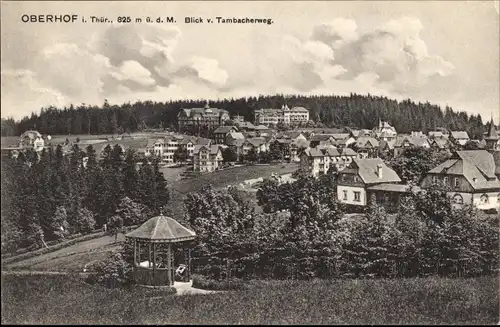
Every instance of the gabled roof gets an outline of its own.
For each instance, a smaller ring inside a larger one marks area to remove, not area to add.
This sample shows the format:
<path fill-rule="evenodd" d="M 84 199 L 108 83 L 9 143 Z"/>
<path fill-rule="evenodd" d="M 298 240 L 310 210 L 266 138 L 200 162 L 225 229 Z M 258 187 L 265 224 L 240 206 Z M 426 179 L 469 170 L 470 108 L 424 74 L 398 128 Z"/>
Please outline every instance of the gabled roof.
<path fill-rule="evenodd" d="M 220 149 L 221 148 L 217 145 L 195 145 L 193 150 L 193 154 L 197 154 L 203 149 L 208 150 L 210 155 L 216 155 Z"/>
<path fill-rule="evenodd" d="M 196 144 L 201 145 L 209 145 L 213 142 L 211 140 L 206 138 L 198 137 L 196 140 Z"/>
<path fill-rule="evenodd" d="M 333 134 L 329 134 L 330 135 L 336 140 L 344 140 L 349 138 L 350 136 L 350 134 L 348 133 L 335 133 Z M 324 134 L 327 135 L 328 135 L 328 134 Z"/>
<path fill-rule="evenodd" d="M 394 145 L 396 141 L 395 139 L 394 139 L 386 141 L 384 140 L 383 140 L 379 142 L 379 148 L 382 149 L 386 148 L 386 147 L 391 150 L 392 150 L 394 149 Z"/>
<path fill-rule="evenodd" d="M 206 107 L 204 108 L 197 108 L 185 109 L 181 109 L 178 115 L 184 114 L 188 117 L 194 117 L 195 115 L 204 116 L 218 116 L 224 114 L 229 114 L 228 110 L 215 108 Z"/>
<path fill-rule="evenodd" d="M 421 147 L 425 145 L 425 144 L 429 144 L 429 139 L 425 136 L 419 136 L 403 135 L 399 135 L 396 139 L 394 144 L 394 147 L 400 147 L 403 145 L 405 141 L 407 141 L 411 144 L 417 147 Z"/>
<path fill-rule="evenodd" d="M 433 144 L 440 148 L 445 148 L 449 143 L 448 139 L 446 138 L 435 138 L 437 139 L 433 139 L 429 140 L 429 142 L 432 146 Z"/>
<path fill-rule="evenodd" d="M 465 131 L 451 131 L 451 136 L 456 139 L 469 139 L 469 136 L 467 132 Z"/>
<path fill-rule="evenodd" d="M 500 188 L 500 181 L 495 178 L 495 169 L 496 169 L 493 155 L 484 150 L 474 150 L 470 151 L 458 151 L 448 160 L 429 171 L 429 173 L 440 174 L 457 175 L 464 176 L 470 184 L 475 190 L 496 188 Z"/>
<path fill-rule="evenodd" d="M 172 218 L 161 215 L 151 218 L 135 230 L 125 235 L 128 238 L 132 238 L 166 243 L 186 241 L 195 239 L 197 233 L 183 226 L 178 222 Z"/>
<path fill-rule="evenodd" d="M 185 144 L 191 143 L 196 144 L 197 142 L 196 137 L 192 136 L 185 136 L 179 143 L 182 145 L 187 145 Z"/>
<path fill-rule="evenodd" d="M 393 169 L 389 168 L 380 158 L 370 158 L 368 159 L 354 159 L 353 163 L 351 164 L 351 168 L 355 169 L 357 173 L 361 178 L 365 184 L 384 183 L 397 183 L 402 181 Z M 378 167 L 380 166 L 382 170 L 382 177 L 377 176 Z"/>
<path fill-rule="evenodd" d="M 356 146 L 360 148 L 364 148 L 368 146 L 369 146 L 370 143 L 372 147 L 379 147 L 379 141 L 376 139 L 372 137 L 359 137 L 356 142 Z"/>
<path fill-rule="evenodd" d="M 237 128 L 234 126 L 220 126 L 212 133 L 217 134 L 226 134 L 233 131 L 237 131 Z"/>
<path fill-rule="evenodd" d="M 494 177 L 495 165 L 494 159 L 492 154 L 487 151 L 483 150 L 472 150 L 468 151 L 457 151 L 455 155 L 458 155 L 461 159 L 470 161 L 474 165 L 480 169 L 482 173 L 489 177 Z"/>
<path fill-rule="evenodd" d="M 443 133 L 442 131 L 431 131 L 428 133 L 429 137 L 435 138 L 448 137 L 448 135 Z"/>

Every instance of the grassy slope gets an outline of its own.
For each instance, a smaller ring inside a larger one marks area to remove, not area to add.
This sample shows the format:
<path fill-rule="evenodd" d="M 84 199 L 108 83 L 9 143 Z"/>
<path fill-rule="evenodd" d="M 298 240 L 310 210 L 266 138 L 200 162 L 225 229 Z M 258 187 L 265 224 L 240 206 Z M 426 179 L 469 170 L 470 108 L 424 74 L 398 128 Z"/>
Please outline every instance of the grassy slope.
<path fill-rule="evenodd" d="M 52 324 L 59 323 L 166 324 L 170 323 L 189 324 L 361 324 L 488 324 L 497 323 L 499 314 L 498 279 L 493 277 L 472 279 L 450 279 L 432 278 L 420 279 L 287 282 L 259 282 L 248 290 L 213 294 L 148 298 L 143 289 L 134 288 L 130 290 L 109 290 L 72 280 L 67 276 L 2 276 L 2 323 L 40 323 Z"/>

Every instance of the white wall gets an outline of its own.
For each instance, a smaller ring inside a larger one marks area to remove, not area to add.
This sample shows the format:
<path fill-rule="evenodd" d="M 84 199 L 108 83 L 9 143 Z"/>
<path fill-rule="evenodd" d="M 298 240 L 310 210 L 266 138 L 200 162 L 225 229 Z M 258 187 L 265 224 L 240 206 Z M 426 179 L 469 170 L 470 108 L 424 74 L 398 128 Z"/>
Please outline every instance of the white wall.
<path fill-rule="evenodd" d="M 367 200 L 366 193 L 365 189 L 361 187 L 349 186 L 338 185 L 337 188 L 338 200 L 342 203 L 356 205 L 361 205 L 365 206 L 367 204 Z M 354 192 L 360 192 L 360 201 L 354 201 Z M 347 191 L 347 200 L 344 200 L 344 191 Z"/>
<path fill-rule="evenodd" d="M 455 194 L 459 194 L 463 197 L 464 204 L 473 205 L 479 209 L 483 210 L 492 209 L 497 208 L 495 209 L 500 209 L 500 204 L 498 201 L 498 195 L 500 192 L 494 192 L 478 193 L 474 194 L 470 193 L 448 192 L 448 196 L 450 196 L 452 201 Z M 488 203 L 484 204 L 481 203 L 481 197 L 484 193 L 488 195 Z"/>

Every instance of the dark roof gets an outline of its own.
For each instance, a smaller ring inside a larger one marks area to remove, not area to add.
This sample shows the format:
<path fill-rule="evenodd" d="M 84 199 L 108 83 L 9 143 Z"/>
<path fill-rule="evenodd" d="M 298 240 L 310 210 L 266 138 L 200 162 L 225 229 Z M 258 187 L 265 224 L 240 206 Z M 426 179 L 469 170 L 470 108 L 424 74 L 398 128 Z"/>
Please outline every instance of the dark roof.
<path fill-rule="evenodd" d="M 499 137 L 496 130 L 493 120 L 493 118 L 491 118 L 491 120 L 488 132 L 485 138 L 485 139 L 490 140 L 498 140 L 499 138 Z"/>
<path fill-rule="evenodd" d="M 161 215 L 151 218 L 135 230 L 125 235 L 125 237 L 146 240 L 154 242 L 163 242 L 168 243 L 186 241 L 195 239 L 196 233 L 185 227 L 172 218 Z"/>

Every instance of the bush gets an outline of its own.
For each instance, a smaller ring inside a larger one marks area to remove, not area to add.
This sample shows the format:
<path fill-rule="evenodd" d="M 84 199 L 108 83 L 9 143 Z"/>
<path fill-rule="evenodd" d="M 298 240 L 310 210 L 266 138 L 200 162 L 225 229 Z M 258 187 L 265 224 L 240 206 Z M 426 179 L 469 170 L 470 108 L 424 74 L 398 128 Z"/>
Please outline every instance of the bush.
<path fill-rule="evenodd" d="M 192 278 L 193 282 L 192 286 L 195 288 L 220 291 L 225 290 L 225 291 L 230 290 L 243 290 L 248 288 L 248 287 L 243 280 L 235 278 L 231 278 L 223 280 L 213 280 L 201 275 L 193 275 Z"/>
<path fill-rule="evenodd" d="M 120 252 L 113 252 L 103 261 L 99 261 L 92 264 L 89 268 L 91 272 L 86 280 L 91 284 L 99 284 L 111 288 L 122 286 L 128 286 L 133 284 L 133 266 L 124 259 L 124 255 Z"/>

